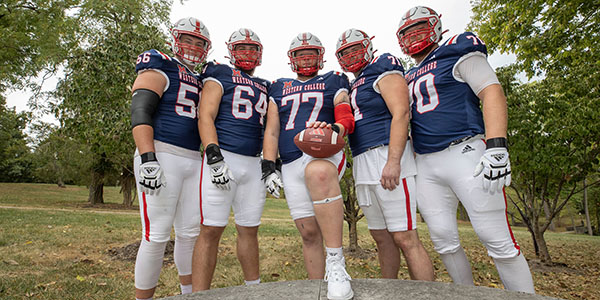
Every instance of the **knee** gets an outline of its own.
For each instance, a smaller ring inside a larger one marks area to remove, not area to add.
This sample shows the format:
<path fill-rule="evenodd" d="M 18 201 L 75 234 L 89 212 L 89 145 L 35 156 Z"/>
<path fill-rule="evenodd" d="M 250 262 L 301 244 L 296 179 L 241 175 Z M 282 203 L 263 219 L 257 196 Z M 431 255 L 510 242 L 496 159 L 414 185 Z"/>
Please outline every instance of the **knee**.
<path fill-rule="evenodd" d="M 316 228 L 307 228 L 300 231 L 302 239 L 304 245 L 309 246 L 314 246 L 321 245 L 322 243 L 322 237 L 320 231 Z"/>
<path fill-rule="evenodd" d="M 391 244 L 395 243 L 390 234 L 387 230 L 370 230 L 370 233 L 374 240 L 378 246 L 379 247 L 390 244 Z"/>
<path fill-rule="evenodd" d="M 202 226 L 200 233 L 200 238 L 214 242 L 219 240 L 224 230 L 224 227 L 204 226 Z"/>
<path fill-rule="evenodd" d="M 315 183 L 324 183 L 330 181 L 332 177 L 337 179 L 337 174 L 334 172 L 332 172 L 332 168 L 335 172 L 335 168 L 327 161 L 313 161 L 306 167 L 305 172 L 305 176 L 306 180 Z"/>
<path fill-rule="evenodd" d="M 412 230 L 410 231 L 400 232 L 396 232 L 393 234 L 394 240 L 394 242 L 397 246 L 403 250 L 406 250 L 416 248 L 421 246 L 422 245 L 420 241 L 416 232 L 416 231 Z"/>

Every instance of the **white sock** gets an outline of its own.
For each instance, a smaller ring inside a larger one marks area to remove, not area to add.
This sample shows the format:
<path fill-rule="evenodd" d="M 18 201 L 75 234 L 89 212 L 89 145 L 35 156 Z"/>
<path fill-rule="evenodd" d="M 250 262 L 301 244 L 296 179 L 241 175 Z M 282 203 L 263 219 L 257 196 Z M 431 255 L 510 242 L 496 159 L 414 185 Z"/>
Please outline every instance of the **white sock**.
<path fill-rule="evenodd" d="M 455 253 L 439 254 L 448 272 L 454 283 L 458 284 L 467 285 L 474 285 L 472 274 L 471 266 L 462 247 L 460 247 Z"/>
<path fill-rule="evenodd" d="M 180 283 L 181 293 L 182 295 L 191 293 L 192 291 L 192 284 L 185 285 L 181 284 Z"/>
<path fill-rule="evenodd" d="M 339 258 L 343 257 L 343 252 L 342 247 L 336 248 L 330 248 L 326 247 L 327 258 L 328 257 L 332 256 L 336 256 Z"/>
<path fill-rule="evenodd" d="M 258 279 L 254 280 L 249 280 L 251 281 L 244 280 L 246 286 L 255 285 L 260 283 L 261 281 L 259 277 Z"/>
<path fill-rule="evenodd" d="M 493 258 L 501 280 L 507 290 L 517 291 L 535 294 L 535 291 L 529 267 L 523 255 L 519 254 L 518 256 L 510 258 Z"/>
<path fill-rule="evenodd" d="M 152 297 L 150 298 L 142 298 L 144 299 L 140 298 L 134 298 L 137 300 L 151 300 L 154 298 Z"/>

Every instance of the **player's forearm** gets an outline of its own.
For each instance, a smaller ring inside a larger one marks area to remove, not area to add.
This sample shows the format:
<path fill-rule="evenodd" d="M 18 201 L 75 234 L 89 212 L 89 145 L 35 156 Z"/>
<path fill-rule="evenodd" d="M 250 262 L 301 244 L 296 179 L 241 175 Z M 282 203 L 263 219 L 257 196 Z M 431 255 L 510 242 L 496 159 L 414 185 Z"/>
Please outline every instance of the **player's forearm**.
<path fill-rule="evenodd" d="M 392 117 L 390 132 L 390 139 L 388 147 L 388 162 L 400 163 L 406 144 L 408 137 L 408 112 Z"/>
<path fill-rule="evenodd" d="M 143 124 L 135 127 L 132 130 L 133 137 L 137 148 L 139 153 L 142 154 L 148 152 L 155 152 L 154 146 L 153 133 L 153 127 Z"/>
<path fill-rule="evenodd" d="M 214 144 L 218 145 L 218 138 L 215 125 L 213 119 L 209 116 L 203 116 L 201 115 L 199 119 L 198 124 L 199 132 L 202 143 L 205 147 L 210 144 Z"/>
<path fill-rule="evenodd" d="M 493 84 L 483 89 L 478 95 L 483 104 L 483 113 L 486 139 L 497 137 L 507 137 L 507 102 L 501 87 L 499 84 Z"/>

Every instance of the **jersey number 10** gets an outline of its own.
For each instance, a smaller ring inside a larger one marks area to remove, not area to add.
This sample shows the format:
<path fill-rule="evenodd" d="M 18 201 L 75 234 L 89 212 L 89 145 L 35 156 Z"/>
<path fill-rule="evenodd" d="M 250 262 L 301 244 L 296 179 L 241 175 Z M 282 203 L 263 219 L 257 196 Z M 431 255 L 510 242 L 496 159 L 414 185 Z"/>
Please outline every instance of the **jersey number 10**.
<path fill-rule="evenodd" d="M 411 82 L 408 87 L 410 94 L 412 100 L 416 102 L 416 111 L 420 114 L 435 110 L 439 103 L 439 99 L 437 91 L 434 84 L 435 75 L 431 73 L 427 73 L 415 81 Z M 427 95 L 423 95 L 421 91 L 421 87 L 422 83 L 426 83 L 425 84 Z M 427 104 L 424 103 L 426 102 L 425 98 L 427 98 Z"/>

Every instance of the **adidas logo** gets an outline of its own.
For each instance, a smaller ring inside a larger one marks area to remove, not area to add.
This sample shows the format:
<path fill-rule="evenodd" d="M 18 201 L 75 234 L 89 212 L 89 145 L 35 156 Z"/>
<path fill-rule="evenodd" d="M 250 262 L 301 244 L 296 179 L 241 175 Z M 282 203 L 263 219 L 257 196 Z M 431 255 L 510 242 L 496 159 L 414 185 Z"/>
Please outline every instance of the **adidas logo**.
<path fill-rule="evenodd" d="M 505 155 L 500 153 L 499 154 L 495 154 L 491 156 L 499 162 L 504 159 Z"/>
<path fill-rule="evenodd" d="M 462 154 L 466 154 L 465 153 L 474 151 L 477 150 L 469 145 L 466 145 L 462 150 Z"/>

